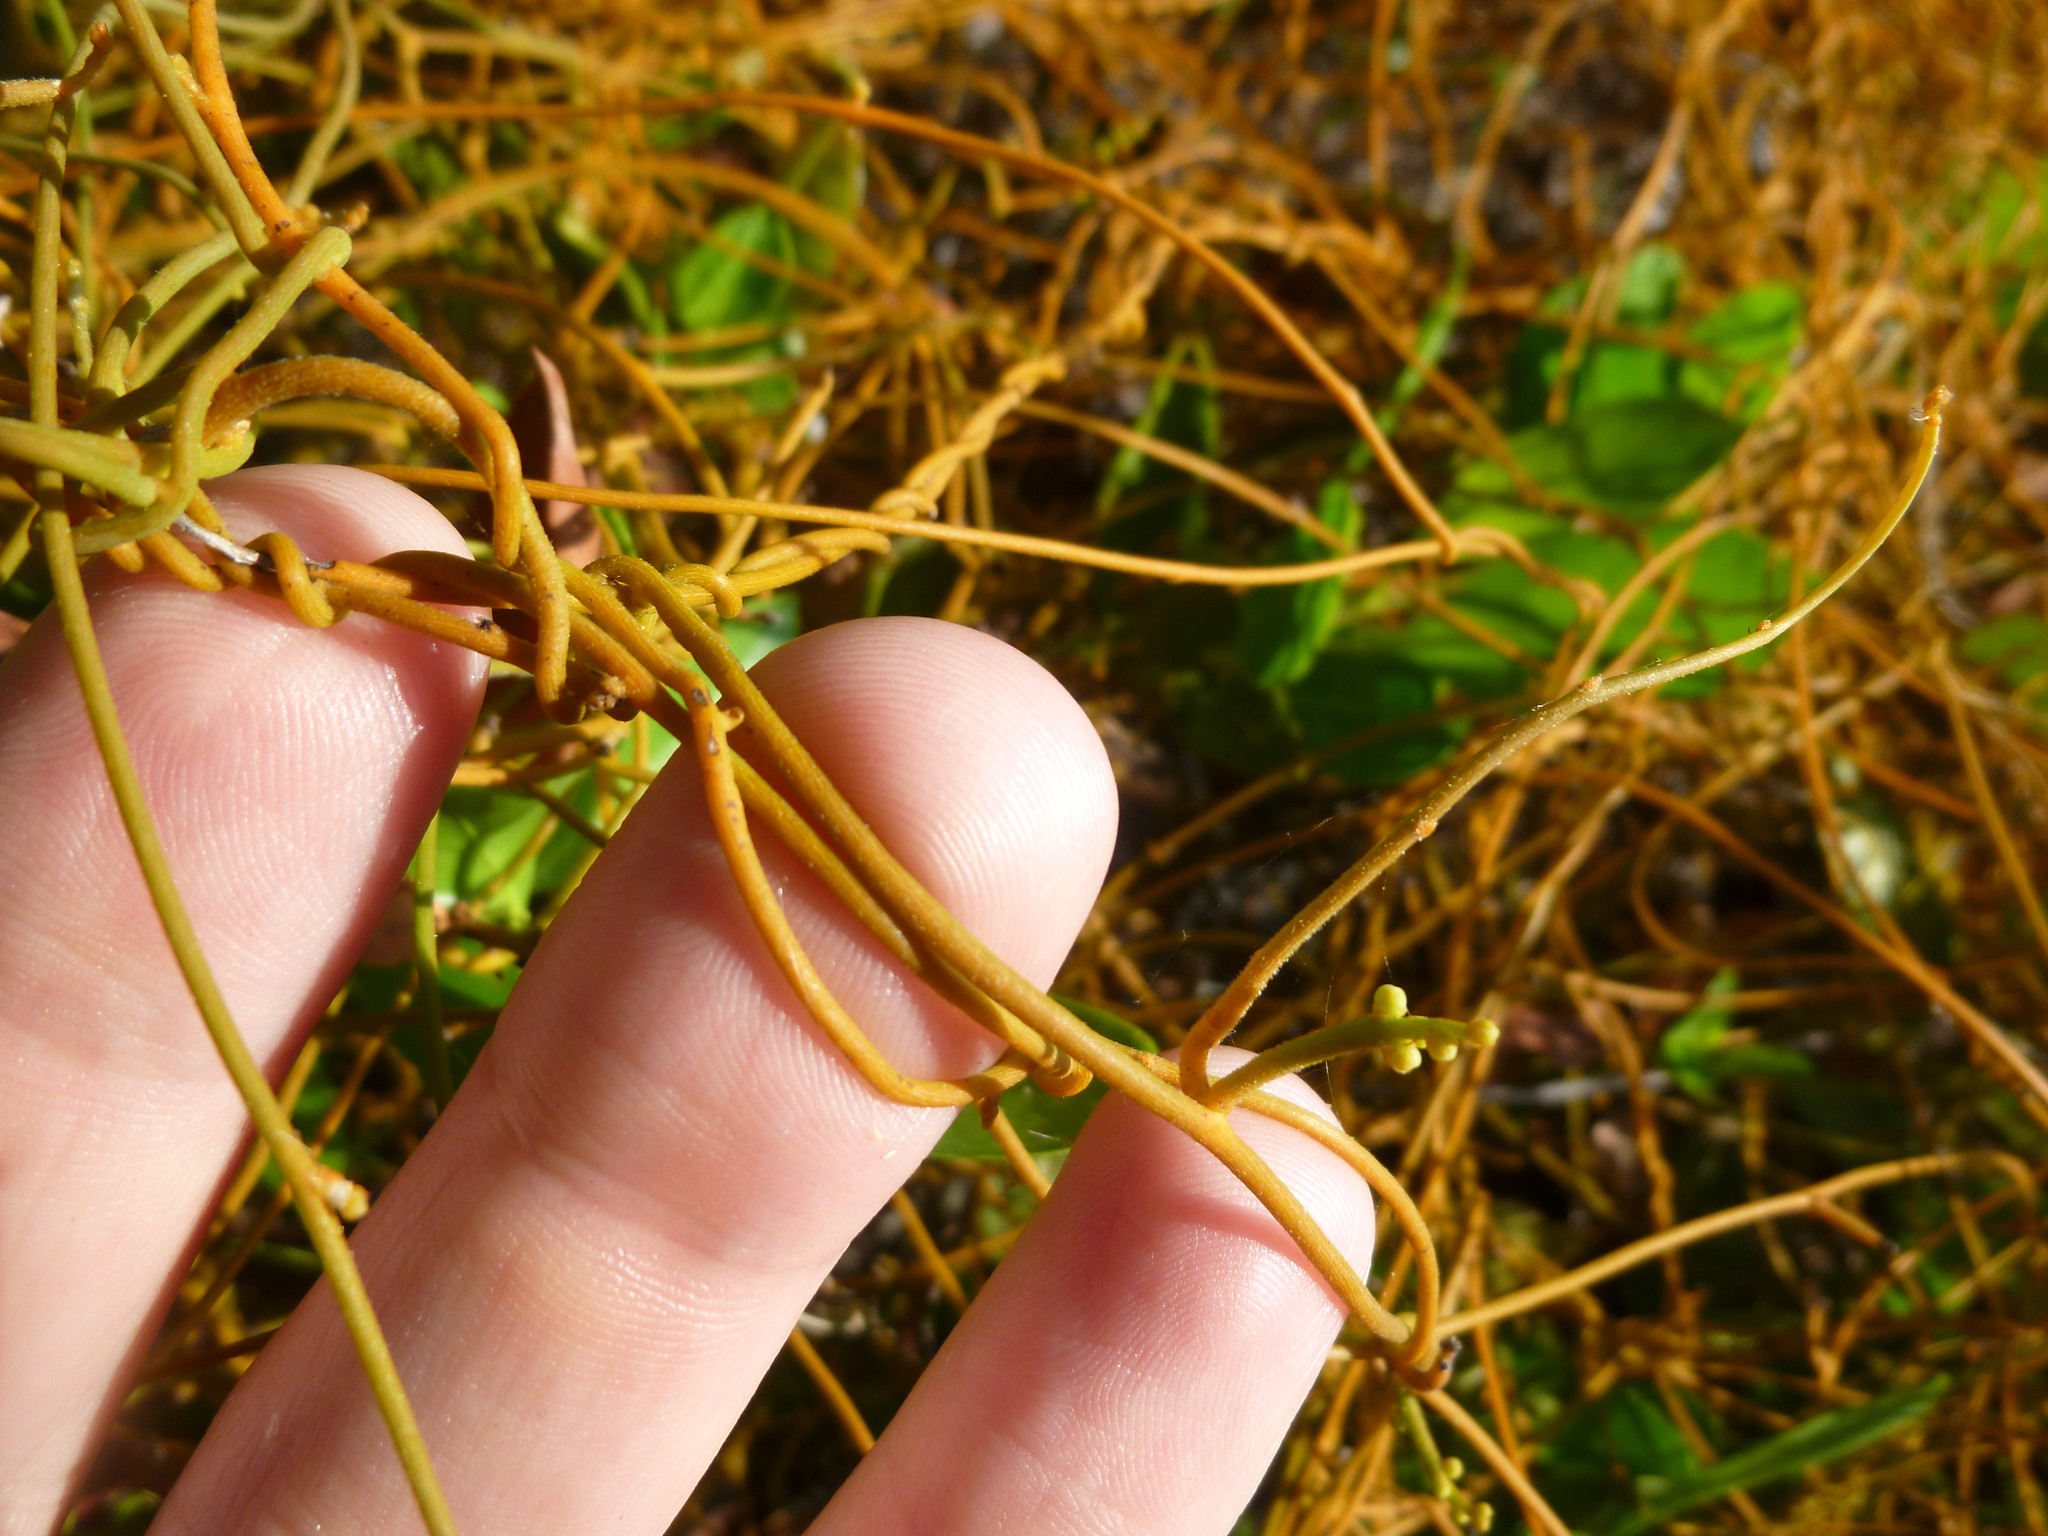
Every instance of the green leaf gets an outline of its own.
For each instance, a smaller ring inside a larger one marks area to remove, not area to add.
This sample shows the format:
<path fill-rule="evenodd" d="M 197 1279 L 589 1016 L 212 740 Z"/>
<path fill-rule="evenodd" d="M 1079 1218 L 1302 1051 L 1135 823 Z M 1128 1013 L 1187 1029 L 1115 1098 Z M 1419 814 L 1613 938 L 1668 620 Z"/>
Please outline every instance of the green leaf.
<path fill-rule="evenodd" d="M 843 219 L 851 219 L 865 199 L 866 161 L 861 133 L 845 123 L 827 121 L 819 126 L 805 143 L 783 182 Z M 806 229 L 793 230 L 797 260 L 809 271 L 829 276 L 839 256 L 833 244 Z"/>
<path fill-rule="evenodd" d="M 1525 540 L 1536 560 L 1563 574 L 1592 580 L 1610 595 L 1619 591 L 1642 565 L 1634 546 L 1621 538 L 1562 527 L 1553 519 L 1550 530 L 1535 534 Z M 1546 610 L 1576 617 L 1568 598 L 1562 606 L 1546 604 Z M 1556 588 L 1538 583 L 1541 591 L 1556 592 Z"/>
<path fill-rule="evenodd" d="M 437 200 L 463 184 L 468 178 L 452 147 L 436 134 L 430 132 L 415 135 L 392 146 L 388 151 L 389 158 L 427 201 Z"/>
<path fill-rule="evenodd" d="M 1729 642 L 1753 631 L 1761 620 L 1778 611 L 1788 592 L 1787 565 L 1762 535 L 1750 530 L 1736 529 L 1723 532 L 1703 544 L 1695 554 L 1685 602 L 1672 617 L 1666 632 L 1679 650 L 1694 650 Z M 1698 697 L 1723 685 L 1722 667 L 1667 685 L 1666 697 Z M 1766 659 L 1760 653 L 1731 664 L 1743 670 L 1756 670 Z M 1667 530 L 1675 537 L 1680 528 Z"/>
<path fill-rule="evenodd" d="M 786 589 L 769 595 L 750 599 L 738 617 L 722 621 L 721 628 L 724 637 L 743 667 L 750 669 L 768 654 L 796 636 L 800 627 L 800 598 L 794 589 Z"/>
<path fill-rule="evenodd" d="M 1506 439 L 1523 470 L 1553 496 L 1635 518 L 1650 518 L 1723 458 L 1743 431 L 1739 424 L 1679 394 L 1652 399 L 1622 399 L 1576 411 L 1564 426 L 1529 426 Z"/>
<path fill-rule="evenodd" d="M 1206 668 L 1169 671 L 1160 682 L 1176 736 L 1183 747 L 1233 771 L 1250 775 L 1266 772 L 1298 755 L 1303 743 L 1280 693 L 1261 686 L 1226 654 Z"/>
<path fill-rule="evenodd" d="M 550 222 L 553 232 L 561 242 L 593 264 L 601 262 L 611 254 L 611 245 L 597 229 L 591 225 L 585 211 L 579 202 L 569 201 L 560 206 Z"/>
<path fill-rule="evenodd" d="M 1742 433 L 1739 424 L 1689 399 L 1622 401 L 1573 414 L 1580 470 L 1598 502 L 1618 511 L 1659 508 L 1718 463 Z"/>
<path fill-rule="evenodd" d="M 1720 1084 L 1748 1077 L 1796 1077 L 1812 1075 L 1812 1062 L 1799 1052 L 1766 1043 L 1731 1045 L 1724 1042 L 1733 1017 L 1725 999 L 1740 985 L 1735 970 L 1724 968 L 1709 983 L 1697 1005 L 1665 1030 L 1659 1046 L 1661 1058 L 1680 1089 L 1701 1102 L 1716 1101 Z"/>
<path fill-rule="evenodd" d="M 502 1008 L 507 1001 L 522 968 L 511 965 L 485 976 L 460 967 L 444 965 L 442 969 L 442 991 L 445 1002 L 455 1005 L 471 1007 Z"/>
<path fill-rule="evenodd" d="M 1079 1094 L 1061 1099 L 1045 1093 L 1028 1079 L 1002 1095 L 1003 1112 L 1031 1151 L 1055 1151 L 1070 1146 L 1107 1089 L 1099 1079 Z M 1007 1161 L 993 1135 L 982 1127 L 977 1106 L 964 1106 L 930 1155 L 936 1158 L 964 1158 L 1001 1163 Z M 1053 1000 L 1099 1034 L 1120 1044 L 1155 1053 L 1160 1047 L 1148 1033 L 1115 1014 L 1072 997 L 1055 994 Z"/>
<path fill-rule="evenodd" d="M 1753 530 L 1731 529 L 1706 541 L 1694 555 L 1687 595 L 1694 603 L 1737 613 L 1741 628 L 1736 633 L 1744 632 L 1785 598 L 1786 583 L 1784 571 L 1774 567 L 1771 543 Z"/>
<path fill-rule="evenodd" d="M 1212 384 L 1173 379 L 1162 373 L 1151 383 L 1145 404 L 1132 424 L 1134 430 L 1214 458 L 1220 449 L 1221 411 L 1218 393 Z M 1099 516 L 1106 516 L 1131 494 L 1186 477 L 1183 471 L 1154 460 L 1135 447 L 1120 447 L 1098 489 L 1095 507 Z M 1195 337 L 1176 342 L 1167 355 L 1169 368 L 1189 363 L 1205 376 L 1214 366 L 1213 353 L 1205 337 Z M 1206 490 L 1198 482 L 1186 499 L 1206 506 Z"/>
<path fill-rule="evenodd" d="M 2009 686 L 2016 688 L 2048 670 L 2048 624 L 2034 613 L 2017 613 L 1996 618 L 1966 633 L 1958 648 L 1965 660 L 1999 669 Z"/>
<path fill-rule="evenodd" d="M 1373 727 L 1389 727 L 1433 709 L 1437 686 L 1430 673 L 1404 656 L 1381 650 L 1364 652 L 1334 652 L 1324 655 L 1288 697 L 1308 747 L 1322 747 Z M 1362 788 L 1393 784 L 1446 755 L 1459 736 L 1443 724 L 1428 724 L 1405 731 L 1395 730 L 1326 762 L 1324 770 Z"/>
<path fill-rule="evenodd" d="M 1666 245 L 1651 243 L 1643 246 L 1632 256 L 1621 280 L 1615 303 L 1615 316 L 1624 325 L 1639 329 L 1650 329 L 1663 326 L 1672 318 L 1685 274 L 1684 261 L 1676 250 Z"/>
<path fill-rule="evenodd" d="M 1688 357 L 1678 367 L 1678 391 L 1708 409 L 1725 412 L 1742 421 L 1752 420 L 1761 411 L 1785 373 L 1803 334 L 1804 302 L 1799 290 L 1786 283 L 1763 283 L 1735 292 L 1688 330 L 1689 340 L 1717 354 L 1718 363 Z"/>
<path fill-rule="evenodd" d="M 589 222 L 580 204 L 573 201 L 563 204 L 548 225 L 556 238 L 579 259 L 582 271 L 593 271 L 612 255 L 613 247 Z M 655 303 L 647 280 L 639 266 L 629 261 L 617 273 L 614 292 L 624 304 L 635 326 L 649 334 L 666 333 L 667 323 Z"/>
<path fill-rule="evenodd" d="M 479 975 L 464 968 L 445 964 L 439 968 L 444 1005 L 502 1009 L 521 973 L 520 966 L 508 966 L 489 975 Z M 458 1088 L 488 1042 L 494 1026 L 468 1029 L 447 1041 L 447 1057 L 453 1081 Z M 409 1022 L 393 1030 L 391 1044 L 424 1075 L 429 1070 L 425 1025 Z M 401 967 L 407 978 L 409 984 L 410 967 Z"/>
<path fill-rule="evenodd" d="M 517 860 L 548 814 L 545 807 L 530 798 L 504 790 L 456 787 L 448 791 L 443 802 L 436 884 L 438 897 L 473 902 Z M 534 885 L 535 861 L 530 858 L 483 903 L 479 915 L 490 921 L 524 926 Z"/>
<path fill-rule="evenodd" d="M 1738 363 L 1782 362 L 1796 348 L 1802 338 L 1804 303 L 1800 289 L 1788 283 L 1766 282 L 1738 290 L 1688 329 L 1689 340 L 1711 349 L 1727 361 Z"/>
<path fill-rule="evenodd" d="M 1606 1401 L 1605 1430 L 1609 1453 L 1642 1479 L 1671 1480 L 1695 1475 L 1702 1467 L 1696 1453 L 1655 1394 L 1638 1383 L 1610 1393 Z"/>
<path fill-rule="evenodd" d="M 1546 658 L 1577 617 L 1577 609 L 1569 595 L 1555 586 L 1540 581 L 1512 562 L 1503 559 L 1476 563 L 1452 585 L 1449 595 L 1452 606 L 1481 626 L 1533 655 Z M 1569 538 L 1559 541 L 1561 549 L 1571 549 Z"/>
<path fill-rule="evenodd" d="M 1375 418 L 1385 436 L 1394 436 L 1404 409 L 1421 391 L 1426 381 L 1424 369 L 1438 366 L 1456 327 L 1468 285 L 1470 254 L 1462 244 L 1455 249 L 1450 277 L 1440 298 L 1426 314 L 1414 338 L 1415 361 L 1404 365 L 1387 394 L 1386 401 Z M 1345 466 L 1347 473 L 1360 473 L 1374 457 L 1369 443 L 1361 439 L 1347 455 Z"/>
<path fill-rule="evenodd" d="M 528 888 L 528 903 L 561 887 L 588 853 L 591 846 L 583 836 L 569 827 L 558 825 L 533 863 L 533 876 Z M 599 820 L 598 788 L 594 771 L 586 769 L 565 778 L 553 781 L 547 786 L 587 819 L 595 822 Z"/>
<path fill-rule="evenodd" d="M 1555 516 L 1529 508 L 1522 502 L 1520 486 L 1510 468 L 1489 458 L 1472 458 L 1459 465 L 1439 504 L 1448 520 L 1460 528 L 1476 524 L 1503 529 L 1522 539 L 1558 527 Z M 1535 469 L 1531 459 L 1544 456 L 1550 440 L 1545 427 L 1529 428 L 1508 440 L 1515 458 L 1531 476 L 1542 483 L 1546 477 Z M 1562 433 L 1554 434 L 1559 450 L 1554 467 L 1559 474 L 1576 473 L 1570 461 L 1569 439 Z"/>
<path fill-rule="evenodd" d="M 1295 683 L 1308 673 L 1336 623 L 1345 589 L 1341 577 L 1285 586 L 1253 589 L 1242 601 L 1237 656 L 1261 683 L 1272 688 Z M 1349 544 L 1355 544 L 1363 517 L 1347 481 L 1333 478 L 1323 485 L 1316 510 L 1317 518 Z M 1281 543 L 1278 563 L 1303 562 L 1327 557 L 1328 548 L 1297 529 Z"/>
<path fill-rule="evenodd" d="M 1525 325 L 1507 362 L 1505 425 L 1512 430 L 1540 424 L 1561 367 L 1569 323 L 1584 299 L 1588 281 L 1582 275 L 1552 289 L 1539 306 L 1538 313 L 1556 322 Z M 1670 393 L 1674 359 L 1657 348 L 1597 341 L 1588 347 L 1573 381 L 1570 409 L 1574 415 L 1581 405 L 1635 398 L 1658 398 Z M 1670 322 L 1684 275 L 1683 260 L 1669 247 L 1652 244 L 1639 249 L 1625 270 L 1615 296 L 1614 319 L 1630 329 L 1656 331 Z"/>
<path fill-rule="evenodd" d="M 1617 1468 L 1633 1479 L 1654 1480 L 1659 1487 L 1697 1473 L 1701 1464 L 1654 1391 L 1642 1382 L 1624 1382 L 1576 1412 L 1541 1453 L 1544 1464 L 1566 1479 L 1590 1477 L 1607 1482 Z"/>
<path fill-rule="evenodd" d="M 1779 1435 L 1753 1445 L 1676 1482 L 1635 1515 L 1610 1528 L 1606 1536 L 1639 1536 L 1698 1506 L 1730 1494 L 1800 1475 L 1809 1468 L 1823 1466 L 1883 1441 L 1929 1412 L 1950 1388 L 1950 1378 L 1940 1375 L 1923 1384 L 1887 1393 L 1858 1406 L 1828 1411 Z"/>
<path fill-rule="evenodd" d="M 792 285 L 789 279 L 754 266 L 736 255 L 707 243 L 692 248 L 670 271 L 671 306 L 679 324 L 693 332 L 786 319 L 791 312 Z M 727 212 L 712 228 L 721 241 L 787 265 L 795 265 L 797 254 L 793 228 L 781 214 L 757 202 Z"/>
<path fill-rule="evenodd" d="M 1385 644 L 1387 652 L 1409 662 L 1433 681 L 1440 680 L 1467 698 L 1480 701 L 1511 695 L 1525 686 L 1527 670 L 1436 615 L 1424 613 L 1416 617 Z"/>
<path fill-rule="evenodd" d="M 1051 994 L 1054 1001 L 1099 1034 L 1122 1045 L 1155 1054 L 1160 1050 L 1159 1044 L 1147 1031 L 1111 1011 L 1066 994 Z"/>
<path fill-rule="evenodd" d="M 9 579 L 0 585 L 0 611 L 25 620 L 34 620 L 53 599 L 53 590 L 47 561 L 38 543 L 32 541 L 19 564 Z"/>
<path fill-rule="evenodd" d="M 1695 354 L 1684 356 L 1652 341 L 1591 341 L 1573 379 L 1567 422 L 1583 431 L 1589 410 L 1628 403 L 1682 400 L 1737 421 L 1752 421 L 1771 397 L 1803 336 L 1803 297 L 1795 286 L 1765 282 L 1734 292 L 1686 330 Z M 1525 328 L 1508 360 L 1505 426 L 1524 429 L 1543 425 L 1547 403 L 1562 364 L 1566 331 L 1538 320 Z M 1651 247 L 1634 260 L 1618 294 L 1616 319 L 1638 330 L 1661 331 L 1672 321 L 1683 273 L 1674 253 Z M 1583 293 L 1582 280 L 1553 291 L 1538 313 L 1571 314 Z"/>
<path fill-rule="evenodd" d="M 973 1106 L 964 1106 L 929 1154 L 933 1159 L 967 1159 L 991 1162 L 1005 1161 L 999 1145 L 992 1134 L 980 1125 L 978 1110 Z M 1005 1112 L 1010 1108 L 1005 1094 Z"/>
<path fill-rule="evenodd" d="M 1671 395 L 1679 370 L 1679 359 L 1662 348 L 1638 344 L 1606 342 L 1589 346 L 1574 384 L 1571 409 L 1574 418 L 1589 408 L 1631 401 L 1664 399 Z"/>
<path fill-rule="evenodd" d="M 497 383 L 484 379 L 472 379 L 470 382 L 477 393 L 486 403 L 501 414 L 509 412 L 512 406 L 510 398 Z"/>
<path fill-rule="evenodd" d="M 1714 1077 L 1708 1064 L 1730 1026 L 1731 1013 L 1724 999 L 1740 986 L 1736 971 L 1724 967 L 1711 979 L 1696 1006 L 1666 1028 L 1660 1042 L 1660 1055 L 1682 1089 L 1695 1098 L 1710 1099 L 1714 1096 Z"/>
<path fill-rule="evenodd" d="M 664 151 L 676 151 L 709 139 L 732 122 L 730 115 L 721 109 L 705 113 L 651 116 L 646 121 L 645 132 L 651 147 Z M 700 78 L 699 84 L 708 87 L 712 82 L 708 79 Z"/>
<path fill-rule="evenodd" d="M 112 1494 L 101 1512 L 100 1521 L 95 1528 L 95 1536 L 144 1536 L 162 1502 L 162 1496 L 151 1489 Z"/>
<path fill-rule="evenodd" d="M 876 564 L 865 616 L 887 615 L 934 616 L 942 606 L 962 568 L 944 545 L 916 538 L 894 539 L 894 552 Z"/>
<path fill-rule="evenodd" d="M 2048 398 L 2048 316 L 2044 316 L 2029 331 L 2022 345 L 2017 362 L 2018 374 L 2022 393 L 2036 399 Z"/>
<path fill-rule="evenodd" d="M 1724 1079 L 1739 1079 L 1747 1077 L 1810 1077 L 1815 1069 L 1807 1057 L 1795 1050 L 1765 1043 L 1721 1048 L 1711 1060 L 1715 1071 Z"/>
<path fill-rule="evenodd" d="M 1957 208 L 1957 223 L 1975 221 L 1974 238 L 1962 242 L 1959 254 L 1971 266 L 2028 267 L 2038 265 L 2048 251 L 2048 241 L 2037 218 L 2015 239 L 2030 204 L 2038 208 L 2048 205 L 2048 168 L 2036 167 L 2031 185 L 2008 164 L 1996 163 L 1980 185 L 1971 189 L 1965 206 Z"/>

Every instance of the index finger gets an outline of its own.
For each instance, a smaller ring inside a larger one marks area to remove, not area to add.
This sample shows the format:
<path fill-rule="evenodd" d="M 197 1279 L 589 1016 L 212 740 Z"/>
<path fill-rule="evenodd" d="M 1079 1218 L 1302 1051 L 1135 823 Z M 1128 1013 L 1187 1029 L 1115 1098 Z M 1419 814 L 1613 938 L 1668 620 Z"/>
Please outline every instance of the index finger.
<path fill-rule="evenodd" d="M 0 1528 L 48 1530 L 164 1309 L 247 1118 L 186 993 L 113 804 L 53 613 L 0 663 L 0 843 L 9 861 L 0 896 L 0 1302 Z M 441 795 L 473 719 L 484 667 L 476 657 L 360 616 L 321 632 L 302 627 L 282 604 L 250 593 L 196 593 L 159 571 L 129 578 L 101 564 L 88 580 L 95 627 L 139 774 L 198 933 L 244 1035 L 260 1059 L 286 1060 L 355 959 Z M 283 528 L 314 554 L 367 560 L 404 547 L 463 548 L 448 522 L 413 493 L 354 470 L 297 467 L 251 471 L 213 483 L 213 499 L 237 533 Z"/>

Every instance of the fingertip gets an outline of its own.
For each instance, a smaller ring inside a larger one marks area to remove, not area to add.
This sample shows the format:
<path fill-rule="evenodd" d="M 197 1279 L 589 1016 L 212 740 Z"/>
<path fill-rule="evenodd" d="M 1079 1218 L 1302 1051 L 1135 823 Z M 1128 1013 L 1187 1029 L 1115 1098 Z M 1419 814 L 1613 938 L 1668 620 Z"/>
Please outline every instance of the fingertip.
<path fill-rule="evenodd" d="M 1115 844 L 1118 792 L 1105 750 L 1090 718 L 1055 676 L 1023 652 L 986 633 L 929 618 L 887 617 L 852 621 L 809 633 L 775 650 L 755 667 L 754 676 L 791 729 L 830 770 L 836 783 L 880 835 L 969 928 L 1032 980 L 1049 984 L 1099 891 Z"/>
<path fill-rule="evenodd" d="M 1334 1328 L 1345 1310 L 1336 1292 L 1246 1186 L 1183 1132 L 1129 1100 L 1112 1095 L 1095 1115 L 1062 1176 L 1100 1177 L 1138 1191 L 1125 1197 L 1148 1200 L 1188 1196 L 1211 1201 L 1216 1220 L 1290 1260 L 1291 1277 L 1279 1277 L 1279 1283 L 1298 1288 L 1304 1301 L 1320 1290 Z M 1344 1159 L 1300 1130 L 1241 1105 L 1231 1110 L 1230 1125 L 1302 1204 L 1358 1275 L 1369 1273 L 1376 1231 L 1372 1191 Z M 1303 1108 L 1335 1127 L 1339 1123 L 1328 1103 L 1302 1078 L 1290 1074 L 1263 1084 L 1265 1091 Z M 1212 1071 L 1221 1076 L 1252 1057 L 1252 1052 L 1220 1046 L 1211 1055 Z M 1114 1144 L 1103 1149 L 1090 1146 L 1091 1139 Z"/>
<path fill-rule="evenodd" d="M 1344 1316 L 1343 1304 L 1280 1224 L 1218 1159 L 1180 1130 L 1129 1100 L 1112 1095 L 1091 1118 L 1045 1204 L 854 1477 L 814 1529 L 823 1536 L 912 1525 L 936 1533 L 986 1530 L 988 1508 L 1011 1514 L 1007 1529 L 1065 1533 L 1114 1528 L 1134 1536 L 1180 1536 L 1229 1530 L 1253 1494 L 1328 1355 Z M 1362 1275 L 1370 1261 L 1373 1231 L 1371 1194 L 1342 1160 L 1300 1131 L 1240 1107 L 1231 1122 Z M 1326 1118 L 1330 1111 L 1304 1082 L 1283 1078 L 1271 1091 Z M 1217 1051 L 1218 1066 L 1235 1065 L 1247 1052 Z"/>

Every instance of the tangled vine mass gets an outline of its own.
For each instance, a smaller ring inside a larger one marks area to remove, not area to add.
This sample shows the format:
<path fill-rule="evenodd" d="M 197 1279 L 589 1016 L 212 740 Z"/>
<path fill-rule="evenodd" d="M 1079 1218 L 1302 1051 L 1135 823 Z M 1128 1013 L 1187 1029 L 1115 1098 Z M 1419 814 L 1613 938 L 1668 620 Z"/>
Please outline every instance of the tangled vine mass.
<path fill-rule="evenodd" d="M 1352 1317 L 1250 1519 L 1287 1536 L 1520 1520 L 1537 1532 L 1710 1524 L 2048 1531 L 2032 1458 L 2042 1401 L 2037 1169 L 2048 1148 L 2040 1032 L 2048 927 L 2034 873 L 2048 822 L 2048 583 L 2048 125 L 2038 93 L 2048 15 L 1957 0 L 1117 3 L 502 6 L 311 0 L 279 13 L 123 0 L 88 18 L 23 0 L 13 36 L 46 74 L 0 83 L 2 598 L 61 623 L 115 796 L 186 981 L 259 1132 L 121 1421 L 130 1443 L 175 1447 L 164 1405 L 217 1401 L 269 1336 L 276 1252 L 310 1250 L 332 1285 L 429 1529 L 454 1528 L 345 1236 L 486 1039 L 509 980 L 671 750 L 694 755 L 726 869 L 775 965 L 818 1026 L 881 1095 L 961 1111 L 954 1131 L 791 1339 L 792 1358 L 855 1454 L 903 1388 L 877 1337 L 915 1358 L 1027 1219 L 1077 1121 L 1106 1085 L 1213 1152 L 1289 1232 Z M 109 696 L 79 571 L 90 560 L 278 599 L 301 624 L 394 623 L 489 658 L 489 700 L 398 922 L 278 1086 L 244 1046 L 184 913 Z M 979 623 L 1044 659 L 1096 718 L 1137 828 L 1052 994 L 1004 965 L 893 858 L 747 676 L 779 635 L 867 611 Z M 806 957 L 756 849 L 765 829 L 911 972 L 1000 1041 L 998 1061 L 959 1081 L 907 1077 L 878 1051 Z M 230 538 L 205 485 L 254 459 L 355 462 L 437 498 L 476 553 L 325 559 L 316 538 Z M 771 1486 L 730 1468 L 802 1439 L 774 1383 L 676 1529 L 784 1528 L 845 1468 L 811 1446 L 782 1453 Z M 1361 1275 L 1231 1123 L 1233 1107 L 1284 1121 L 1345 1159 L 1399 1241 Z M 73 1528 L 135 1529 L 162 1485 L 117 1456 L 93 1476 Z M 1326 1091 L 1341 1129 L 1263 1087 L 1295 1071 Z"/>

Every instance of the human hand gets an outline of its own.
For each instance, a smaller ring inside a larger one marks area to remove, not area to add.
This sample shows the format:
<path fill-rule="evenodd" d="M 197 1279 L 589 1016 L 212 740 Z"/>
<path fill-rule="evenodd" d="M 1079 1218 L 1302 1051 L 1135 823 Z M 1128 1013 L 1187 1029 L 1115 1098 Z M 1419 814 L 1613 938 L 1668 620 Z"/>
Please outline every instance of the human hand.
<path fill-rule="evenodd" d="M 827 1044 L 783 984 L 730 887 L 687 753 L 649 791 L 542 942 L 464 1088 L 355 1234 L 354 1249 L 463 1532 L 663 1531 L 709 1463 L 831 1265 L 932 1146 L 951 1114 L 886 1102 Z M 0 668 L 0 1105 L 0 1534 L 38 1536 L 54 1525 L 164 1313 L 247 1125 L 174 967 L 112 803 L 51 614 Z M 1249 1499 L 1335 1337 L 1342 1309 L 1272 1218 L 1206 1151 L 1112 1094 L 1088 1125 L 1046 1204 L 813 1532 L 1225 1532 Z M 201 937 L 249 1045 L 280 1073 L 362 949 L 462 753 L 484 679 L 480 659 L 358 615 L 325 632 L 300 628 L 278 602 L 100 570 L 92 582 L 96 626 L 143 782 Z M 1037 984 L 1049 984 L 1101 884 L 1115 832 L 1115 786 L 1089 721 L 1047 673 L 994 638 L 933 621 L 873 619 L 789 643 L 756 670 L 779 710 L 903 861 L 971 929 Z M 411 1497 L 324 1283 L 299 1308 L 228 1401 L 156 1521 L 157 1533 L 417 1530 Z M 794 861 L 762 850 L 817 967 L 891 1060 L 914 1073 L 956 1077 L 994 1058 L 994 1045 L 906 977 Z M 446 521 L 411 493 L 353 470 L 251 470 L 212 487 L 232 530 L 282 528 L 314 553 L 367 560 L 397 548 L 462 548 Z M 1363 1272 L 1373 1233 L 1367 1192 L 1338 1160 L 1286 1126 L 1240 1113 L 1240 1128 Z"/>

